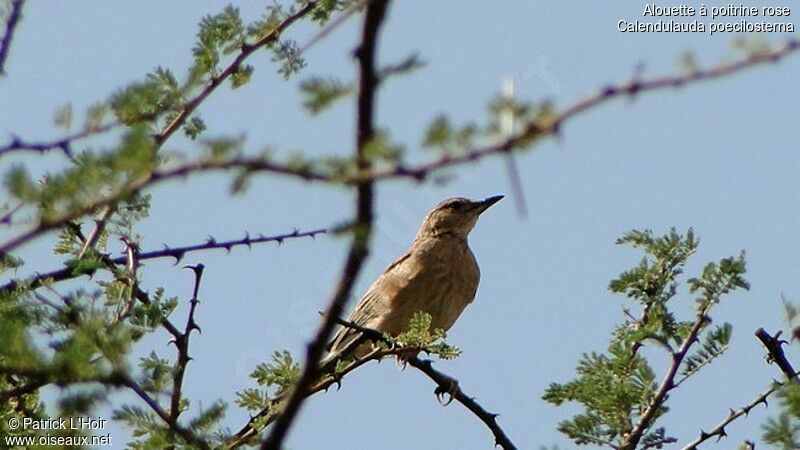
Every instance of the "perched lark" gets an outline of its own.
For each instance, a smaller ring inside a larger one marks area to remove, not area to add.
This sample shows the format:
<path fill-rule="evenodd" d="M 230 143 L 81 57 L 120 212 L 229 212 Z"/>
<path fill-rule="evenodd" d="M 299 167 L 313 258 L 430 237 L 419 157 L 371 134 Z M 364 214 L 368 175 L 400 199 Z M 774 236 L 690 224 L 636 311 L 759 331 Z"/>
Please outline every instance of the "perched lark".
<path fill-rule="evenodd" d="M 468 235 L 475 225 L 479 215 L 504 196 L 494 196 L 483 200 L 475 201 L 463 198 L 451 198 L 442 202 L 427 214 L 409 250 L 402 256 L 394 261 L 369 288 L 349 317 L 349 321 L 360 326 L 377 330 L 395 336 L 407 330 L 410 320 L 415 313 L 422 311 L 431 315 L 433 329 L 449 330 L 468 304 L 474 299 L 479 282 L 480 274 L 476 259 L 468 245 Z M 364 342 L 360 332 L 351 328 L 341 327 L 329 346 L 329 355 L 322 364 L 344 357 L 362 356 L 369 351 L 369 344 Z"/>

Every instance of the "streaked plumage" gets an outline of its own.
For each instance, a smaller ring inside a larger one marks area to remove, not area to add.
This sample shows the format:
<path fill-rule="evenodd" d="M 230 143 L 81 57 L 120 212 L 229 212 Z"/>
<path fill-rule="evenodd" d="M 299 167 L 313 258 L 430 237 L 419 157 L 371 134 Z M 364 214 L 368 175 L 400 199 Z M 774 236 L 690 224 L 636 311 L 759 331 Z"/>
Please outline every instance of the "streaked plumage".
<path fill-rule="evenodd" d="M 480 271 L 474 255 L 468 245 L 468 235 L 482 212 L 503 197 L 496 196 L 480 201 L 474 201 L 462 198 L 453 198 L 443 201 L 427 214 L 409 250 L 402 256 L 393 262 L 369 288 L 349 317 L 349 321 L 361 326 L 371 328 L 392 335 L 398 335 L 407 329 L 411 317 L 419 310 L 432 315 L 432 327 L 448 331 L 469 303 L 474 299 L 480 278 Z M 353 329 L 343 327 L 338 331 L 330 345 L 326 362 L 353 352 L 352 344 L 361 334 Z M 368 344 L 362 344 L 355 352 L 360 355 L 368 351 Z"/>

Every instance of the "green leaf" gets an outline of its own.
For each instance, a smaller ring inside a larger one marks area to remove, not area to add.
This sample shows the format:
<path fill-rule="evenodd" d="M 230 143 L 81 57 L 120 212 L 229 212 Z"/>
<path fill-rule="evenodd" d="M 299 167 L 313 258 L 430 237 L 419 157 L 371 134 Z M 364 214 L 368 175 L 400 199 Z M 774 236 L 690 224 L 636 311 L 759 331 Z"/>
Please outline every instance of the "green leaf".
<path fill-rule="evenodd" d="M 220 55 L 226 55 L 239 50 L 244 43 L 245 31 L 238 8 L 228 5 L 221 14 L 205 16 L 200 22 L 197 42 L 193 50 L 195 65 L 205 72 L 215 76 L 218 72 L 218 66 L 220 59 Z"/>
<path fill-rule="evenodd" d="M 318 114 L 329 107 L 338 100 L 350 95 L 353 91 L 353 84 L 346 84 L 331 78 L 321 78 L 315 77 L 301 83 L 300 88 L 305 97 L 303 105 L 311 114 Z"/>
<path fill-rule="evenodd" d="M 86 274 L 91 275 L 97 270 L 105 267 L 105 263 L 98 256 L 90 252 L 84 257 L 79 259 L 77 258 L 65 261 L 65 266 L 70 269 L 70 271 L 73 276 L 77 276 Z"/>
<path fill-rule="evenodd" d="M 235 401 L 237 405 L 250 411 L 261 411 L 270 407 L 270 403 L 268 394 L 262 390 L 254 388 L 248 388 L 236 393 L 237 397 Z"/>
<path fill-rule="evenodd" d="M 709 364 L 711 361 L 720 356 L 728 349 L 732 332 L 732 325 L 728 323 L 724 324 L 705 334 L 701 347 L 684 359 L 682 367 L 682 374 L 684 379 L 696 374 L 701 368 Z"/>
<path fill-rule="evenodd" d="M 236 89 L 248 83 L 251 77 L 254 70 L 253 66 L 249 65 L 245 65 L 237 67 L 230 77 L 232 88 Z"/>
<path fill-rule="evenodd" d="M 198 116 L 194 115 L 184 124 L 183 129 L 186 136 L 194 140 L 202 134 L 206 130 L 206 126 L 204 121 Z"/>
<path fill-rule="evenodd" d="M 300 365 L 294 361 L 290 352 L 284 350 L 274 352 L 270 363 L 260 363 L 250 375 L 260 386 L 267 387 L 276 387 L 280 390 L 289 388 L 296 380 L 300 372 Z"/>
<path fill-rule="evenodd" d="M 306 64 L 305 60 L 301 57 L 301 52 L 296 42 L 291 40 L 287 40 L 283 41 L 279 41 L 273 50 L 274 54 L 272 61 L 280 63 L 279 73 L 287 80 L 294 74 L 299 72 Z"/>

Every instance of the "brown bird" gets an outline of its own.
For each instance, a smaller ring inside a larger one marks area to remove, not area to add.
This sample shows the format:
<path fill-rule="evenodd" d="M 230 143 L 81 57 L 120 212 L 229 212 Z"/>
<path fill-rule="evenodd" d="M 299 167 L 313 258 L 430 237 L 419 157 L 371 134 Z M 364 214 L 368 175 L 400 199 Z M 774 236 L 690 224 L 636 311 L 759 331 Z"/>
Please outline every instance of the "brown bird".
<path fill-rule="evenodd" d="M 409 250 L 402 256 L 394 261 L 368 289 L 348 319 L 351 323 L 395 336 L 407 330 L 410 320 L 415 313 L 422 311 L 428 313 L 432 318 L 431 329 L 449 330 L 470 302 L 474 299 L 479 282 L 480 274 L 476 259 L 468 245 L 468 235 L 475 225 L 480 214 L 504 197 L 499 195 L 476 201 L 458 197 L 445 200 L 427 214 Z M 359 331 L 346 327 L 341 327 L 329 345 L 329 354 L 322 363 L 323 366 L 335 359 L 353 356 L 362 356 L 369 351 L 369 344 L 364 342 Z"/>

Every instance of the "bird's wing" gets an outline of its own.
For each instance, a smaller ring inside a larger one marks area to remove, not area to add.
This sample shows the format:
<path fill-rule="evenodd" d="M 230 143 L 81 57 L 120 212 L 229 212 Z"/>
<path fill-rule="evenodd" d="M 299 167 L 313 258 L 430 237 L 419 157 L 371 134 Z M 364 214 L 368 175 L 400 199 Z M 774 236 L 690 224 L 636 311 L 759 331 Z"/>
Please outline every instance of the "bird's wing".
<path fill-rule="evenodd" d="M 389 309 L 392 299 L 414 279 L 415 274 L 411 272 L 408 264 L 403 264 L 412 256 L 410 251 L 391 263 L 381 276 L 373 283 L 361 299 L 348 320 L 356 325 L 368 327 L 372 324 L 373 320 L 377 319 Z M 341 327 L 328 346 L 329 354 L 327 360 L 341 356 L 340 353 L 348 353 L 356 348 L 352 344 L 362 335 L 359 331 L 345 327 Z"/>

